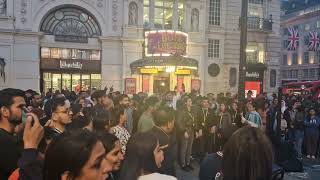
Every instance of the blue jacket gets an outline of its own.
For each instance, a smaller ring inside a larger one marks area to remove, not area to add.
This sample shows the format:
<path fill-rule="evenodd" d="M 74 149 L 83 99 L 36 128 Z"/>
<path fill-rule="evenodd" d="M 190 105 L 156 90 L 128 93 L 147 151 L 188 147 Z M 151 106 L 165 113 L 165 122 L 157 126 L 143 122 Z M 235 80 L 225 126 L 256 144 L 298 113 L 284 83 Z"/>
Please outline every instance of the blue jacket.
<path fill-rule="evenodd" d="M 309 115 L 308 117 L 306 117 L 304 122 L 306 134 L 314 134 L 319 133 L 320 122 L 320 118 L 317 116 L 314 117 L 316 118 L 310 119 Z"/>

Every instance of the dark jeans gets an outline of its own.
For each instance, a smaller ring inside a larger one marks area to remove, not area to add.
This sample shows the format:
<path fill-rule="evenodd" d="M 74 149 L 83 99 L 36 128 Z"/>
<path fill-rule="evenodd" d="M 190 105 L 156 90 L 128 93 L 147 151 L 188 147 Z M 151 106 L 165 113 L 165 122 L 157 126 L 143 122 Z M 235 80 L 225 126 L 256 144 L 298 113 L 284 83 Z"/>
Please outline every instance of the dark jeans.
<path fill-rule="evenodd" d="M 307 155 L 315 156 L 316 154 L 317 146 L 319 135 L 318 131 L 317 133 L 306 133 L 306 143 L 307 151 Z"/>
<path fill-rule="evenodd" d="M 185 138 L 184 135 L 184 133 L 180 135 L 180 143 L 179 154 L 180 158 L 181 166 L 185 166 L 190 164 L 191 155 L 193 142 L 194 140 L 194 131 L 192 130 L 190 131 L 188 131 L 189 138 Z"/>
<path fill-rule="evenodd" d="M 295 129 L 294 134 L 294 146 L 295 150 L 297 153 L 298 157 L 301 157 L 302 155 L 302 147 L 304 136 L 304 130 Z"/>

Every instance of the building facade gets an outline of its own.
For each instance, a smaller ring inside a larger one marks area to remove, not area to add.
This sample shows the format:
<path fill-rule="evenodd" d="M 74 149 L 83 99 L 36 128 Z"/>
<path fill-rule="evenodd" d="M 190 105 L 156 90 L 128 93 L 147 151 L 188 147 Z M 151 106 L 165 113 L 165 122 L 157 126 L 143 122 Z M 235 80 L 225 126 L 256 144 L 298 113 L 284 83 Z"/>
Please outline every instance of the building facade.
<path fill-rule="evenodd" d="M 157 93 L 177 88 L 189 92 L 193 89 L 199 90 L 203 93 L 237 92 L 239 67 L 240 43 L 239 17 L 241 13 L 241 2 L 237 0 L 18 0 L 0 0 L 0 66 L 1 74 L 0 88 L 13 87 L 24 89 L 32 88 L 41 91 L 69 89 L 78 91 L 93 88 L 112 87 L 116 90 L 132 93 L 143 91 L 149 93 Z M 249 0 L 248 21 L 248 34 L 246 87 L 255 89 L 259 92 L 275 92 L 278 85 L 280 49 L 280 2 L 276 0 Z"/>
<path fill-rule="evenodd" d="M 319 19 L 320 15 L 320 1 L 310 0 L 308 1 L 294 1 L 284 2 L 282 5 L 281 28 L 282 42 L 281 69 L 282 83 L 293 82 L 310 81 L 319 80 L 320 70 L 320 58 L 319 43 L 320 21 Z"/>

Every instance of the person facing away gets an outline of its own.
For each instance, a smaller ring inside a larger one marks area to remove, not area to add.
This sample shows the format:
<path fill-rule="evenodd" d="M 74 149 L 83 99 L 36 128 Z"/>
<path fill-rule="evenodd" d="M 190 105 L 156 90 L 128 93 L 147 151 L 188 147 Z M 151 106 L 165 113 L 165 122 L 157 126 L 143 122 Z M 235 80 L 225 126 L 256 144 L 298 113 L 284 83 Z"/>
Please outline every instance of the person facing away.
<path fill-rule="evenodd" d="M 272 167 L 273 157 L 272 146 L 269 140 L 260 129 L 252 127 L 245 127 L 236 131 L 225 145 L 223 150 L 222 167 L 222 175 L 224 180 L 270 180 L 272 176 Z"/>
<path fill-rule="evenodd" d="M 154 136 L 153 136 L 148 133 L 135 133 L 129 141 L 127 146 L 126 157 L 120 172 L 120 180 L 176 180 L 176 178 L 174 177 L 157 173 L 161 167 L 164 157 L 163 152 L 163 148 L 167 147 L 160 147 L 158 139 Z"/>
<path fill-rule="evenodd" d="M 150 97 L 146 99 L 145 103 L 146 109 L 141 116 L 138 122 L 138 127 L 137 132 L 146 132 L 148 131 L 154 127 L 154 122 L 153 113 L 154 113 L 156 109 L 156 105 L 158 102 L 158 98 L 156 97 Z"/>

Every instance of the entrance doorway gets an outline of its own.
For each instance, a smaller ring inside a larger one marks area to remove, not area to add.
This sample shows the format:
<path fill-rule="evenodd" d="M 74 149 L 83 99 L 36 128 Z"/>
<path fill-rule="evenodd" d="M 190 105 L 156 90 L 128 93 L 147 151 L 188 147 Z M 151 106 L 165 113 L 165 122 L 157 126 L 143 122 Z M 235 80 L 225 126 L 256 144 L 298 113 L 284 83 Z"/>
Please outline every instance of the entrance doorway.
<path fill-rule="evenodd" d="M 159 94 L 165 93 L 169 91 L 170 91 L 170 77 L 160 77 L 156 76 L 154 77 L 153 88 L 153 92 Z"/>

